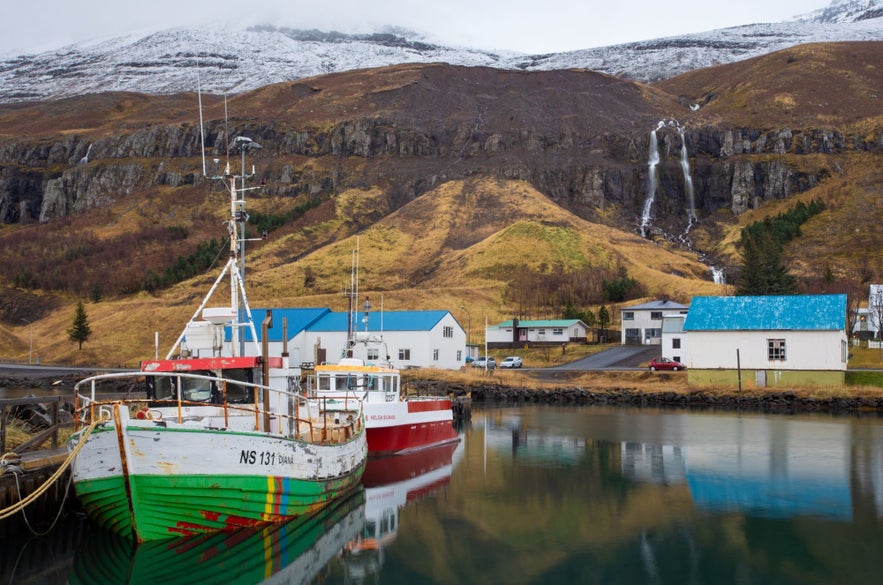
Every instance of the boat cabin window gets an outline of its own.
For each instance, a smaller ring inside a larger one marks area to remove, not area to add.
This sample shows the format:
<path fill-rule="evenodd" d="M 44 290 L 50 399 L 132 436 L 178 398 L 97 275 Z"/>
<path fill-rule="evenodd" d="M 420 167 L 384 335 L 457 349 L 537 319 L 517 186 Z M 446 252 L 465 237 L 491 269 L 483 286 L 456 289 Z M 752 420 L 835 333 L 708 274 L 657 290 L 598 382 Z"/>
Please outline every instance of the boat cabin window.
<path fill-rule="evenodd" d="M 147 388 L 148 398 L 152 400 L 177 400 L 177 386 L 179 378 L 181 382 L 181 399 L 190 402 L 209 402 L 219 404 L 223 402 L 222 393 L 218 383 L 209 380 L 175 376 L 171 374 L 167 376 L 149 377 L 147 381 Z M 219 372 L 220 376 L 228 380 L 226 387 L 226 402 L 231 403 L 251 403 L 254 399 L 253 388 L 236 384 L 236 382 L 243 382 L 252 383 L 254 375 L 250 368 L 224 370 Z M 210 371 L 195 371 L 191 373 L 202 375 L 218 377 L 218 373 Z"/>
<path fill-rule="evenodd" d="M 331 377 L 323 374 L 319 374 L 316 378 L 316 382 L 317 390 L 331 390 Z"/>
<path fill-rule="evenodd" d="M 226 399 L 228 403 L 250 403 L 254 401 L 253 387 L 237 385 L 233 382 L 240 382 L 253 383 L 254 380 L 253 371 L 247 368 L 230 369 L 221 371 L 221 376 L 229 381 L 226 388 Z"/>
<path fill-rule="evenodd" d="M 179 377 L 172 374 L 168 376 L 148 377 L 147 382 L 147 387 L 148 398 L 156 400 L 178 400 L 177 385 L 180 380 L 181 388 L 181 397 L 183 401 L 198 402 L 210 402 L 214 390 L 217 395 L 217 391 L 212 382 L 208 380 Z M 210 372 L 203 371 L 201 372 L 191 372 L 195 374 L 211 375 Z"/>

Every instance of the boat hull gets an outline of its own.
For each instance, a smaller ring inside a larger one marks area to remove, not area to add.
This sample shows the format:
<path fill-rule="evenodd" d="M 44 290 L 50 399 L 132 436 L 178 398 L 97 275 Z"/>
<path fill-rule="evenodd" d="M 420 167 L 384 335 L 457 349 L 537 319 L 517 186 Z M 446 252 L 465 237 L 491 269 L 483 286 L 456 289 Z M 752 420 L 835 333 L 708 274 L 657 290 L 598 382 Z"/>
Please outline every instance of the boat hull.
<path fill-rule="evenodd" d="M 175 427 L 130 419 L 123 413 L 118 423 L 108 421 L 99 425 L 87 439 L 72 468 L 74 487 L 88 514 L 107 529 L 124 537 L 144 541 L 280 522 L 315 512 L 358 486 L 365 463 L 366 439 L 362 432 L 344 444 L 324 445 L 254 432 L 239 432 L 216 429 Z"/>
<path fill-rule="evenodd" d="M 366 430 L 369 456 L 376 457 L 401 454 L 459 441 L 459 436 L 453 426 L 453 414 L 449 398 L 421 399 L 382 403 L 365 403 Z"/>
<path fill-rule="evenodd" d="M 363 490 L 356 490 L 351 497 L 339 499 L 315 514 L 276 524 L 164 541 L 153 541 L 135 545 L 104 530 L 90 529 L 76 555 L 69 579 L 71 585 L 93 585 L 105 583 L 153 584 L 158 583 L 165 585 L 203 583 L 312 583 L 330 560 L 336 556 L 347 543 L 358 537 L 365 525 L 365 498 Z"/>

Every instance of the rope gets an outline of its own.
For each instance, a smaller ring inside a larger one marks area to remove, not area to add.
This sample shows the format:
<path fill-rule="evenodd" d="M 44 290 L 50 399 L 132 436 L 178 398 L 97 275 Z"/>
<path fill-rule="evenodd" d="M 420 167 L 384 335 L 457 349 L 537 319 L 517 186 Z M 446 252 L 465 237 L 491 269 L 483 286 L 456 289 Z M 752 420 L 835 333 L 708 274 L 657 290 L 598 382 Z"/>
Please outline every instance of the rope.
<path fill-rule="evenodd" d="M 33 528 L 25 512 L 24 508 L 21 510 L 24 521 L 30 531 L 34 536 L 41 537 L 46 535 L 53 530 L 61 516 L 69 493 L 73 478 L 73 474 L 72 473 L 68 475 L 68 480 L 67 485 L 63 493 L 64 494 L 55 517 L 52 522 L 45 531 L 38 531 Z M 19 477 L 16 473 L 16 484 L 20 501 L 21 499 L 21 490 L 19 482 Z"/>
<path fill-rule="evenodd" d="M 53 483 L 56 482 L 72 463 L 75 458 L 86 442 L 86 440 L 97 425 L 103 422 L 106 419 L 97 419 L 86 428 L 76 447 L 58 469 L 36 490 L 15 504 L 0 511 L 0 520 L 7 518 L 22 510 L 46 492 Z"/>

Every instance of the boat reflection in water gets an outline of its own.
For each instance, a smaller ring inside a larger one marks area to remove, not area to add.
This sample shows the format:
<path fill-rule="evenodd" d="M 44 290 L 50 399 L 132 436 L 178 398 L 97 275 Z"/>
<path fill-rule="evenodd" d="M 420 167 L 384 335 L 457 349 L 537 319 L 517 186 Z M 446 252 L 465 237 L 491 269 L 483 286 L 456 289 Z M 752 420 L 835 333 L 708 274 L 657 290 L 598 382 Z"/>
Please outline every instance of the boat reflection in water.
<path fill-rule="evenodd" d="M 463 452 L 463 440 L 407 454 L 369 460 L 361 480 L 365 488 L 365 523 L 360 535 L 347 544 L 342 557 L 348 583 L 365 583 L 369 577 L 378 577 L 383 564 L 384 549 L 395 540 L 399 526 L 399 511 L 410 503 L 435 493 L 449 485 L 453 469 Z"/>
<path fill-rule="evenodd" d="M 76 556 L 68 581 L 69 585 L 132 584 L 223 583 L 250 584 L 283 582 L 289 584 L 312 582 L 323 568 L 340 553 L 343 547 L 361 534 L 365 521 L 365 490 L 359 489 L 349 497 L 333 502 L 317 513 L 286 522 L 236 530 L 148 542 L 139 545 L 96 527 L 88 532 Z"/>

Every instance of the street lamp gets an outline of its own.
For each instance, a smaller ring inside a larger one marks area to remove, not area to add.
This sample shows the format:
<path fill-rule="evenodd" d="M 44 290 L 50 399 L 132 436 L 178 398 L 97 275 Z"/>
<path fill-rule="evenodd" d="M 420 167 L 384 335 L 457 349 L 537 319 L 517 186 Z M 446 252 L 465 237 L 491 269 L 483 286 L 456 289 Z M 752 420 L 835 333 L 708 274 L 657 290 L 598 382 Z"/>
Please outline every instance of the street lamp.
<path fill-rule="evenodd" d="M 467 317 L 468 321 L 467 328 L 467 345 L 471 345 L 471 314 L 469 310 L 464 306 L 460 304 L 460 308 L 467 312 Z"/>
<path fill-rule="evenodd" d="M 21 321 L 29 325 L 29 365 L 32 365 L 33 347 L 33 326 L 32 322 L 26 319 L 22 318 L 21 317 Z"/>

